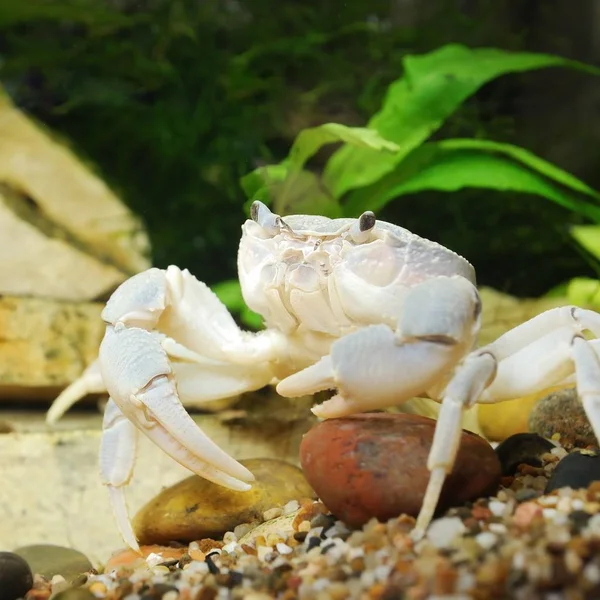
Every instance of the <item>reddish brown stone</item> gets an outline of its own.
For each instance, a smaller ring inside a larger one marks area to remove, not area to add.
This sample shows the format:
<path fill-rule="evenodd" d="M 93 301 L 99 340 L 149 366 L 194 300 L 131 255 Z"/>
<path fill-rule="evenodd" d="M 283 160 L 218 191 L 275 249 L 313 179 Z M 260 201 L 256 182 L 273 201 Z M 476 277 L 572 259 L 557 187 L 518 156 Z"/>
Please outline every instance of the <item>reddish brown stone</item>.
<path fill-rule="evenodd" d="M 413 516 L 418 514 L 429 478 L 426 463 L 433 437 L 436 421 L 421 416 L 404 414 L 371 413 L 324 421 L 316 426 L 304 436 L 300 449 L 300 459 L 306 478 L 324 504 L 340 519 L 353 526 L 360 526 L 373 517 L 384 520 L 406 513 Z M 445 508 L 492 493 L 497 489 L 501 475 L 500 463 L 492 447 L 482 437 L 463 431 L 455 466 L 445 483 L 439 507 Z"/>

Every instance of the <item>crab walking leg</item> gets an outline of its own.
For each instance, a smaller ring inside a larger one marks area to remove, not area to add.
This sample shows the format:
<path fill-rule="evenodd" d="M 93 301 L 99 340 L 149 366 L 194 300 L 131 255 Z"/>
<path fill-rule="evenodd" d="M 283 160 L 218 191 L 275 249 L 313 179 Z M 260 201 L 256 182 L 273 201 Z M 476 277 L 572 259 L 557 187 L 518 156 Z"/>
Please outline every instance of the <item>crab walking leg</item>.
<path fill-rule="evenodd" d="M 204 434 L 185 410 L 179 400 L 169 359 L 161 344 L 161 336 L 157 333 L 119 324 L 114 327 L 108 327 L 100 348 L 100 361 L 103 378 L 111 397 L 127 418 L 160 448 L 189 470 L 211 481 L 236 490 L 247 490 L 254 477 L 248 470 L 222 450 Z"/>
<path fill-rule="evenodd" d="M 469 355 L 461 365 L 445 391 L 427 463 L 430 477 L 422 505 L 413 535 L 420 537 L 430 522 L 437 506 L 446 476 L 453 468 L 458 450 L 462 431 L 462 415 L 465 408 L 474 404 L 493 377 L 497 367 L 496 357 L 486 352 Z"/>
<path fill-rule="evenodd" d="M 78 401 L 89 394 L 106 392 L 106 388 L 103 382 L 98 361 L 96 358 L 84 371 L 81 376 L 64 389 L 58 397 L 54 401 L 47 413 L 46 418 L 46 422 L 53 426 L 64 414 L 68 410 Z"/>
<path fill-rule="evenodd" d="M 109 399 L 104 415 L 103 424 L 103 430 L 100 448 L 100 471 L 102 483 L 108 488 L 117 526 L 124 541 L 132 549 L 139 551 L 139 545 L 130 522 L 124 489 L 129 483 L 133 474 L 137 447 L 138 431 L 135 427 L 125 416 L 112 399 Z"/>
<path fill-rule="evenodd" d="M 600 361 L 590 342 L 580 337 L 575 337 L 572 342 L 573 346 L 573 359 L 575 364 L 576 372 L 577 391 L 587 416 L 589 420 L 597 440 L 600 440 Z"/>
<path fill-rule="evenodd" d="M 517 337 L 510 332 L 514 354 L 508 355 L 512 344 L 505 344 L 503 337 L 499 338 L 505 358 L 499 362 L 496 353 L 496 341 L 470 354 L 462 363 L 444 392 L 433 442 L 428 459 L 428 465 L 431 475 L 414 533 L 415 537 L 421 536 L 433 517 L 446 475 L 453 469 L 461 433 L 460 421 L 463 410 L 478 401 L 491 403 L 526 396 L 561 382 L 570 376 L 575 368 L 578 388 L 586 390 L 584 405 L 591 422 L 594 417 L 600 434 L 600 362 L 591 344 L 579 336 L 579 323 L 572 319 L 570 323 L 533 340 L 529 336 L 539 335 L 548 329 L 523 327 Z"/>

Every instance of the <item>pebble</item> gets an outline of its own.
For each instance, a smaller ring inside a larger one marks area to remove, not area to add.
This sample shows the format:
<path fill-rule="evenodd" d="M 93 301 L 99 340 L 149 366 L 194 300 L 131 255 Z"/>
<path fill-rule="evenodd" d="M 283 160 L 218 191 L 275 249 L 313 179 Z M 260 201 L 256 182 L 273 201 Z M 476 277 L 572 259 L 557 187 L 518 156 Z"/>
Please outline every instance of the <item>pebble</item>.
<path fill-rule="evenodd" d="M 117 551 L 109 558 L 104 568 L 105 572 L 110 572 L 120 567 L 146 563 L 149 558 L 151 562 L 154 556 L 158 557 L 158 563 L 173 560 L 180 560 L 185 553 L 185 548 L 174 548 L 165 546 L 153 545 L 142 545 L 140 548 L 140 553 L 128 548 Z"/>
<path fill-rule="evenodd" d="M 0 600 L 16 600 L 24 596 L 33 587 L 33 576 L 31 568 L 23 558 L 12 552 L 0 552 Z"/>
<path fill-rule="evenodd" d="M 532 410 L 529 419 L 529 430 L 547 438 L 559 438 L 561 443 L 565 448 L 595 446 L 599 446 L 581 403 L 574 388 L 568 388 L 551 393 L 539 401 Z"/>
<path fill-rule="evenodd" d="M 235 529 L 238 525 L 254 521 L 261 522 L 265 511 L 284 506 L 291 501 L 313 497 L 314 493 L 299 468 L 284 461 L 273 459 L 252 459 L 239 461 L 255 475 L 256 479 L 250 491 L 244 492 L 233 491 L 197 476 L 192 476 L 162 491 L 139 511 L 133 521 L 136 534 L 141 544 L 167 544 L 172 541 L 185 542 L 211 537 L 215 538 Z"/>
<path fill-rule="evenodd" d="M 37 544 L 17 548 L 14 552 L 26 560 L 34 573 L 39 574 L 51 580 L 56 575 L 63 576 L 69 585 L 81 579 L 84 574 L 91 571 L 93 567 L 90 561 L 84 554 L 77 550 L 70 548 L 56 545 L 46 544 Z"/>
<path fill-rule="evenodd" d="M 555 444 L 547 439 L 535 433 L 519 433 L 509 437 L 502 442 L 495 448 L 502 467 L 502 474 L 506 476 L 515 475 L 520 464 L 525 464 L 537 467 L 542 466 L 542 457 L 556 447 Z"/>
<path fill-rule="evenodd" d="M 360 526 L 373 517 L 383 520 L 405 513 L 414 516 L 418 514 L 429 478 L 429 472 L 426 465 L 436 421 L 418 415 L 404 414 L 372 413 L 324 421 L 313 428 L 304 436 L 300 448 L 300 460 L 307 479 L 323 502 L 339 519 L 352 526 Z M 455 466 L 445 483 L 439 508 L 456 505 L 496 491 L 501 475 L 500 463 L 493 449 L 483 438 L 468 432 L 463 432 Z"/>
<path fill-rule="evenodd" d="M 600 455 L 585 454 L 580 452 L 572 452 L 562 459 L 555 468 L 545 488 L 545 494 L 562 487 L 579 488 L 586 488 L 594 481 L 600 481 Z"/>
<path fill-rule="evenodd" d="M 546 395 L 546 392 L 497 403 L 491 404 L 479 404 L 477 408 L 478 423 L 484 436 L 491 441 L 502 441 L 518 433 L 524 433 L 529 431 L 528 421 L 531 411 L 540 399 Z"/>
<path fill-rule="evenodd" d="M 96 600 L 97 596 L 92 593 L 89 589 L 79 588 L 69 588 L 69 589 L 62 591 L 57 594 L 52 596 L 52 600 Z"/>
<path fill-rule="evenodd" d="M 455 539 L 467 530 L 462 520 L 458 517 L 446 517 L 435 520 L 430 526 L 427 531 L 427 539 L 431 542 L 434 547 L 439 549 L 449 547 Z"/>

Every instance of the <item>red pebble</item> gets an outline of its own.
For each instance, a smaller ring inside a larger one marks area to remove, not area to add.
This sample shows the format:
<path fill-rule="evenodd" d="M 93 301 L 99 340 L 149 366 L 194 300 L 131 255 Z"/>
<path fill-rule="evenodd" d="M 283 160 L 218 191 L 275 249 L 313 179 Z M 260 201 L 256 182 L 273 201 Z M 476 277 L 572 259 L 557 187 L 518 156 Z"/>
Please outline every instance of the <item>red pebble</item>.
<path fill-rule="evenodd" d="M 405 414 L 369 413 L 344 418 L 327 420 L 317 425 L 304 436 L 300 449 L 300 459 L 306 478 L 319 497 L 332 513 L 349 525 L 360 526 L 373 517 L 383 521 L 403 513 L 416 516 L 420 509 L 429 478 L 426 463 L 437 421 L 420 416 Z M 483 438 L 468 432 L 462 432 L 460 446 L 453 471 L 447 478 L 438 507 L 442 508 L 463 503 L 494 492 L 498 487 L 501 475 L 501 466 L 494 450 Z"/>

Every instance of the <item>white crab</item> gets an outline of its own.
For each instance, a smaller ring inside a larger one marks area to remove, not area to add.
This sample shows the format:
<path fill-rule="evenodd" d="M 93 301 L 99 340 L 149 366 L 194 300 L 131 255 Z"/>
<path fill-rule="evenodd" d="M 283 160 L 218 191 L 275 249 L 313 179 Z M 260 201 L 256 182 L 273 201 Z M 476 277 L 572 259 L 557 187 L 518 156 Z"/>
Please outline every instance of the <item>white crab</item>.
<path fill-rule="evenodd" d="M 171 266 L 166 271 L 154 268 L 130 278 L 115 291 L 101 314 L 107 325 L 98 360 L 56 400 L 48 417 L 53 421 L 86 392 L 108 390 L 110 397 L 104 419 L 100 458 L 102 479 L 109 488 L 118 526 L 127 545 L 139 548 L 127 512 L 124 490 L 133 472 L 137 433 L 141 431 L 168 454 L 196 474 L 235 490 L 249 490 L 253 475 L 213 443 L 196 425 L 181 404 L 196 405 L 276 383 L 278 394 L 292 398 L 326 389 L 337 389 L 337 394 L 312 410 L 318 417 L 331 418 L 397 405 L 420 394 L 442 402 L 428 466 L 432 473 L 414 533 L 421 534 L 431 521 L 446 474 L 452 469 L 460 440 L 462 411 L 476 402 L 491 403 L 524 396 L 574 380 L 597 437 L 600 433 L 600 367 L 598 346 L 583 336 L 585 330 L 600 338 L 600 314 L 575 307 L 551 309 L 503 335 L 493 343 L 475 350 L 481 307 L 472 266 L 456 253 L 366 212 L 357 219 L 330 219 L 318 216 L 294 215 L 283 219 L 256 201 L 244 226 L 237 260 L 244 301 L 264 318 L 266 329 L 258 333 L 243 332 L 211 290 L 187 271 Z"/>

